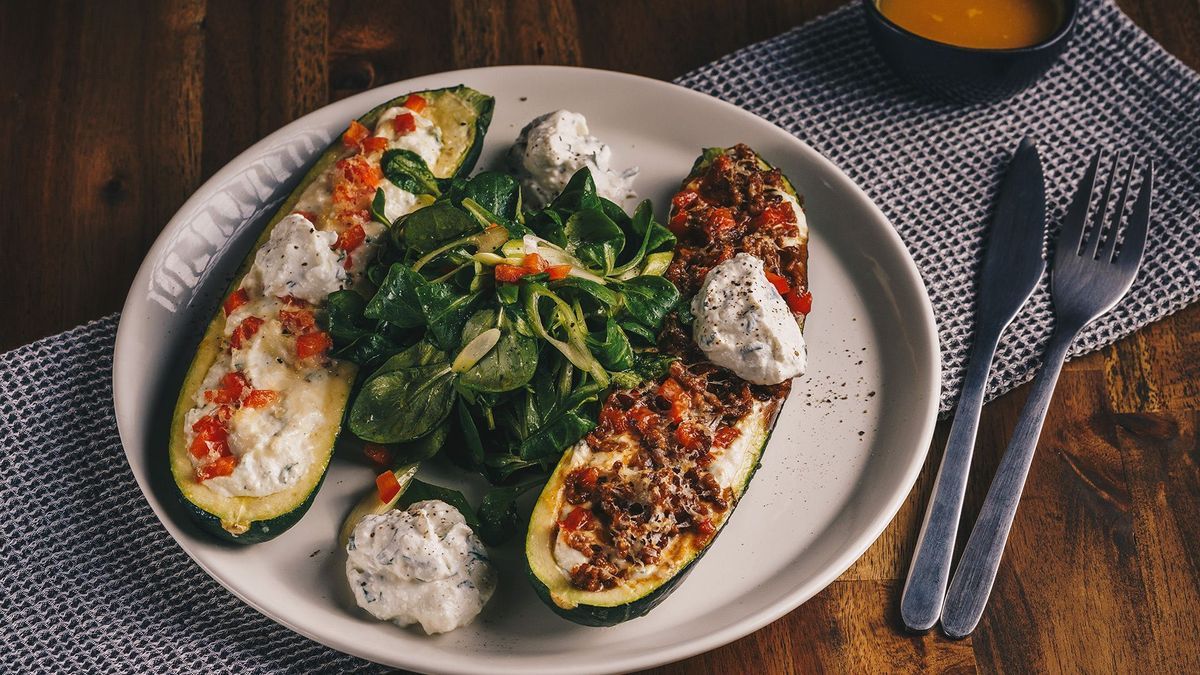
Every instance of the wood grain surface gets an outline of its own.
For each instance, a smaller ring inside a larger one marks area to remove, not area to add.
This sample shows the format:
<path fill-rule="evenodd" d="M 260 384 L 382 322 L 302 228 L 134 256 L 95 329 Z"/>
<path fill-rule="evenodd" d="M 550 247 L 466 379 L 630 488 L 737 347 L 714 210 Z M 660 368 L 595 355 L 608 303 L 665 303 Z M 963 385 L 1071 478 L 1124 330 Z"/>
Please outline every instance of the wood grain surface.
<path fill-rule="evenodd" d="M 205 179 L 246 147 L 285 123 L 334 99 L 395 80 L 450 69 L 501 64 L 570 64 L 621 70 L 667 79 L 836 7 L 841 0 L 598 2 L 405 2 L 381 10 L 376 3 L 202 1 L 71 3 L 44 0 L 0 3 L 0 307 L 0 351 L 118 310 L 138 264 L 168 218 Z M 903 632 L 897 601 L 946 430 L 942 424 L 922 476 L 899 515 L 865 556 L 825 591 L 780 621 L 724 648 L 658 670 L 664 673 L 863 671 L 1108 672 L 1121 671 L 1200 672 L 1200 412 L 1200 307 L 1191 307 L 1099 353 L 1071 362 L 1060 381 L 989 609 L 975 635 L 961 641 Z M 1119 0 L 1131 17 L 1187 64 L 1200 69 L 1200 4 L 1195 0 Z M 985 407 L 964 523 L 972 522 L 1026 393 L 1023 388 Z"/>

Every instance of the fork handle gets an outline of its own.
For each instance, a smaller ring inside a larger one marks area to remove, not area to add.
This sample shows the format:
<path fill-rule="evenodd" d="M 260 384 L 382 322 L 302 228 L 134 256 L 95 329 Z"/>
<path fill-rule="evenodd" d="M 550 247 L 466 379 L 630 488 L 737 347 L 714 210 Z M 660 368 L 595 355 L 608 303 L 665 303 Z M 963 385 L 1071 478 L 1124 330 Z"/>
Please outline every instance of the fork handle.
<path fill-rule="evenodd" d="M 991 364 L 1004 325 L 982 326 L 973 346 L 956 411 L 910 566 L 901 599 L 901 618 L 909 630 L 924 631 L 936 624 L 941 613 L 946 591 L 981 409 Z"/>
<path fill-rule="evenodd" d="M 1064 329 L 1060 326 L 1056 329 L 1046 350 L 1043 367 L 1024 406 L 1010 442 L 1003 456 L 948 590 L 942 614 L 942 630 L 950 637 L 961 638 L 972 632 L 979 622 L 991 591 L 1047 412 L 1065 357 L 1078 329 Z"/>

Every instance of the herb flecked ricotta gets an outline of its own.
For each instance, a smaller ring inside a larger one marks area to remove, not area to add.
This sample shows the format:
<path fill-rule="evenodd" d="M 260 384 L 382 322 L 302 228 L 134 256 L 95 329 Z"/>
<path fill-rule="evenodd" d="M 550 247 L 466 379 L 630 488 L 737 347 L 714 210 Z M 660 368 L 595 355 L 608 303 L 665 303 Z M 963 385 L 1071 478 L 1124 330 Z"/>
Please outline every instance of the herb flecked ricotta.
<path fill-rule="evenodd" d="M 456 508 L 437 499 L 415 503 L 406 510 L 393 510 L 381 515 L 369 515 L 357 524 L 347 545 L 347 577 L 357 604 L 377 618 L 405 626 L 418 623 L 427 634 L 444 633 L 472 622 L 495 591 L 496 574 L 484 547 Z"/>
<path fill-rule="evenodd" d="M 766 385 L 776 384 L 802 374 L 806 367 L 806 345 L 798 324 L 781 295 L 766 278 L 762 260 L 745 253 L 740 253 L 714 267 L 707 275 L 692 304 L 694 340 L 709 360 L 732 371 L 738 376 L 752 383 Z"/>
<path fill-rule="evenodd" d="M 321 303 L 329 293 L 342 289 L 348 280 L 338 253 L 331 248 L 337 239 L 337 233 L 318 230 L 303 214 L 291 213 L 275 225 L 267 242 L 257 251 L 253 266 L 241 285 L 251 294 L 272 297 L 292 296 L 313 303 Z"/>
<path fill-rule="evenodd" d="M 636 198 L 633 183 L 638 173 L 636 166 L 621 172 L 611 168 L 612 150 L 609 146 L 590 134 L 586 119 L 583 115 L 565 110 L 559 110 L 537 117 L 523 129 L 510 152 L 509 162 L 517 171 L 527 199 L 532 207 L 539 208 L 547 204 L 560 193 L 575 172 L 585 166 L 589 168 L 598 194 L 620 205 L 627 200 Z"/>

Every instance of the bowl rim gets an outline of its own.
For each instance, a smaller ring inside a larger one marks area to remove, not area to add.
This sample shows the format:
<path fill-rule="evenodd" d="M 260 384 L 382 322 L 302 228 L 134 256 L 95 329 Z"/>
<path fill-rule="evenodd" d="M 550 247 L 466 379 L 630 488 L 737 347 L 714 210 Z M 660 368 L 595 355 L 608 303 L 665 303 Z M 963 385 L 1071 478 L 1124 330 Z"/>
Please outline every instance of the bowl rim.
<path fill-rule="evenodd" d="M 917 40 L 924 43 L 953 51 L 971 54 L 980 54 L 1019 55 L 1040 52 L 1059 45 L 1073 32 L 1081 6 L 1080 0 L 1061 0 L 1064 8 L 1064 16 L 1056 30 L 1042 41 L 1030 46 L 1011 48 L 984 48 L 968 47 L 939 41 L 914 32 L 894 22 L 881 11 L 878 6 L 879 0 L 862 0 L 867 15 L 883 26 L 897 33 Z"/>

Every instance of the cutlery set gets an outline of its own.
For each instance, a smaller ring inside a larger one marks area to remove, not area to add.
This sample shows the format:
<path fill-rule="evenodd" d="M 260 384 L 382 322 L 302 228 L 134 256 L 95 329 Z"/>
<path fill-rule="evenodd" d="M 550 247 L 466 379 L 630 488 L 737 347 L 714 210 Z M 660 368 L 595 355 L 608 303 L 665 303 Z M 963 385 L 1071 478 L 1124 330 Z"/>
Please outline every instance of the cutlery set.
<path fill-rule="evenodd" d="M 1087 170 L 1066 213 L 1054 249 L 1050 283 L 1056 325 L 1045 350 L 1043 362 L 952 579 L 950 571 L 975 440 L 990 367 L 1002 333 L 1026 303 L 1047 268 L 1041 253 L 1045 236 L 1045 189 L 1041 163 L 1034 143 L 1026 137 L 1015 152 L 1002 183 L 986 247 L 979 283 L 976 331 L 959 402 L 901 598 L 901 617 L 909 630 L 928 630 L 940 620 L 945 634 L 956 639 L 970 634 L 979 622 L 990 594 L 1056 382 L 1071 344 L 1085 326 L 1114 307 L 1131 286 L 1143 256 L 1150 217 L 1154 164 L 1134 153 L 1097 153 Z"/>

